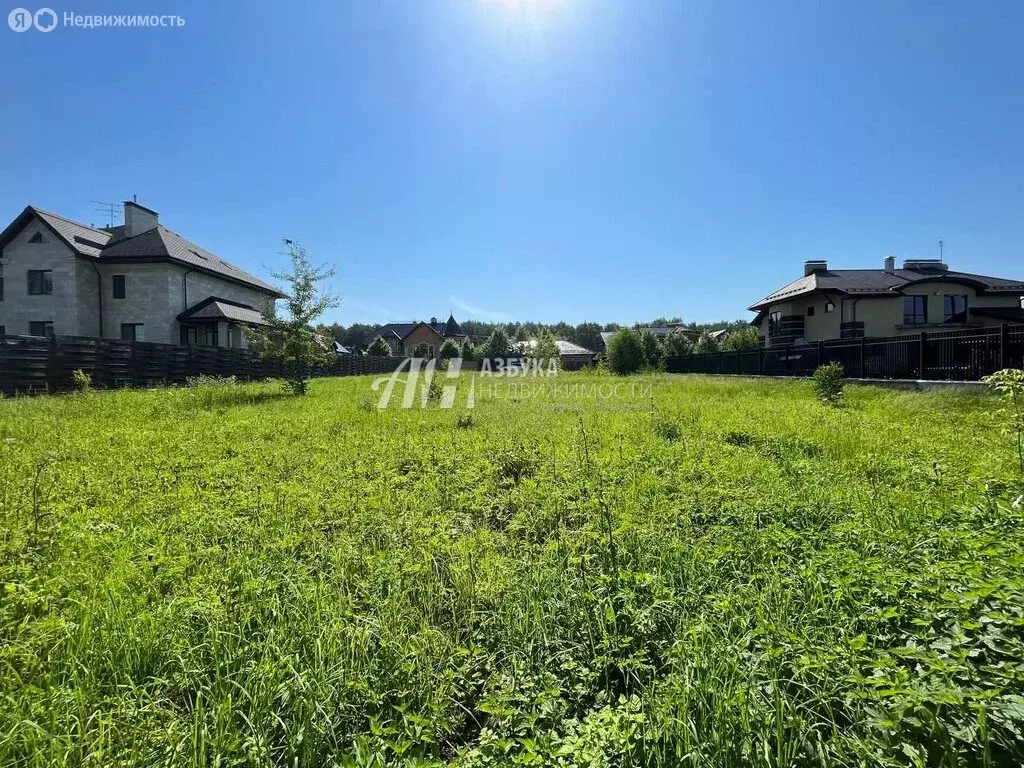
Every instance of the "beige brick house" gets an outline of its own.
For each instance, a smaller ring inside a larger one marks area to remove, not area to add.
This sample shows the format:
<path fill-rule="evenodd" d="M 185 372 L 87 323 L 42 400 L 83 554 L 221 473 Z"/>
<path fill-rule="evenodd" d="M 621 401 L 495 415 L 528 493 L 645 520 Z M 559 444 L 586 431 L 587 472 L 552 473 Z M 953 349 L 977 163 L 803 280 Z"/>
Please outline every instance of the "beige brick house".
<path fill-rule="evenodd" d="M 804 275 L 750 306 L 758 314 L 752 322 L 758 329 L 762 343 L 773 345 L 845 338 L 897 336 L 918 333 L 923 330 L 952 329 L 1024 321 L 1021 304 L 1024 293 L 1024 281 L 952 271 L 942 260 L 908 260 L 897 270 L 894 257 L 887 257 L 881 269 L 830 269 L 826 261 L 805 262 Z"/>
<path fill-rule="evenodd" d="M 161 225 L 157 213 L 130 200 L 124 203 L 124 226 L 94 228 L 29 205 L 0 235 L 0 335 L 74 335 L 168 343 L 246 347 L 246 329 L 263 323 L 262 314 L 270 302 L 283 296 L 275 287 L 243 271 Z"/>

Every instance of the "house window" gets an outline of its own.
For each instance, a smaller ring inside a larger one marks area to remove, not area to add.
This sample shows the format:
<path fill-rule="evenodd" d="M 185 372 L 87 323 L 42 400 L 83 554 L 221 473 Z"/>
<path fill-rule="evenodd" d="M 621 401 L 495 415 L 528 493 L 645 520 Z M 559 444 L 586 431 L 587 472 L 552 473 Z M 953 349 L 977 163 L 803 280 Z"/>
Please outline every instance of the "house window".
<path fill-rule="evenodd" d="M 48 337 L 53 337 L 53 321 L 31 321 L 29 324 L 29 336 Z"/>
<path fill-rule="evenodd" d="M 121 326 L 121 339 L 131 341 L 144 341 L 144 324 L 122 323 Z"/>
<path fill-rule="evenodd" d="M 28 270 L 28 295 L 47 295 L 53 293 L 52 270 Z"/>
<path fill-rule="evenodd" d="M 815 307 L 812 305 L 807 307 L 807 311 L 806 313 L 808 317 L 813 316 L 814 316 L 815 311 Z"/>
<path fill-rule="evenodd" d="M 825 303 L 825 311 L 826 313 L 830 313 L 834 311 L 835 307 L 834 303 L 830 301 Z"/>
<path fill-rule="evenodd" d="M 124 299 L 126 294 L 125 275 L 113 275 L 113 299 Z"/>
<path fill-rule="evenodd" d="M 31 244 L 41 244 L 46 242 L 43 237 L 41 232 L 37 232 L 27 241 Z"/>
<path fill-rule="evenodd" d="M 180 343 L 184 346 L 195 346 L 198 342 L 197 329 L 192 326 L 182 325 L 180 328 Z"/>
<path fill-rule="evenodd" d="M 927 322 L 927 296 L 904 296 L 904 318 L 903 322 L 905 325 L 916 324 L 923 324 Z"/>
<path fill-rule="evenodd" d="M 944 295 L 944 322 L 967 322 L 967 295 L 962 294 L 956 295 Z"/>
<path fill-rule="evenodd" d="M 218 346 L 218 330 L 217 326 L 212 324 L 205 327 L 205 344 L 208 346 Z"/>
<path fill-rule="evenodd" d="M 781 312 L 776 311 L 769 314 L 769 336 L 774 336 L 779 334 L 781 325 Z"/>
<path fill-rule="evenodd" d="M 434 345 L 429 345 L 428 348 L 428 357 L 433 359 L 434 355 L 434 351 L 435 349 Z"/>

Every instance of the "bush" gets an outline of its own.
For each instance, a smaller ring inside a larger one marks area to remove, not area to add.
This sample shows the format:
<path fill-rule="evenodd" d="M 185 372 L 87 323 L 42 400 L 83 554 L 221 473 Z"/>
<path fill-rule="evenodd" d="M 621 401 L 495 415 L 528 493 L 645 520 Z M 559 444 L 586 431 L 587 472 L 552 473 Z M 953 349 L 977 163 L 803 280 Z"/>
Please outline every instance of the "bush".
<path fill-rule="evenodd" d="M 813 375 L 813 384 L 816 394 L 824 403 L 835 406 L 841 405 L 843 400 L 845 369 L 838 361 L 818 366 Z"/>
<path fill-rule="evenodd" d="M 726 350 L 735 350 L 752 349 L 758 347 L 758 334 L 756 329 L 752 325 L 747 327 L 728 332 L 720 348 Z"/>
<path fill-rule="evenodd" d="M 1024 370 L 1016 369 L 1004 369 L 982 379 L 1001 395 L 1003 405 L 995 414 L 1001 421 L 1000 426 L 1005 433 L 1015 438 L 1016 444 L 1019 471 L 1024 475 Z"/>
<path fill-rule="evenodd" d="M 497 328 L 485 342 L 484 351 L 484 356 L 491 359 L 508 357 L 511 349 L 509 339 L 504 330 Z"/>
<path fill-rule="evenodd" d="M 186 378 L 186 383 L 188 387 L 195 388 L 222 388 L 236 386 L 237 380 L 235 376 L 229 376 L 225 377 L 214 375 L 201 374 L 196 376 Z"/>
<path fill-rule="evenodd" d="M 693 351 L 694 354 L 707 354 L 719 351 L 719 346 L 717 341 L 706 332 L 701 334 L 694 346 Z"/>
<path fill-rule="evenodd" d="M 665 358 L 679 357 L 686 356 L 692 352 L 693 345 L 689 338 L 684 334 L 680 333 L 671 333 L 664 339 L 663 346 L 663 350 Z"/>
<path fill-rule="evenodd" d="M 448 339 L 443 342 L 438 351 L 438 357 L 443 360 L 459 357 L 461 353 L 459 346 L 452 339 Z"/>
<path fill-rule="evenodd" d="M 640 332 L 641 345 L 643 350 L 644 362 L 644 367 L 652 369 L 662 369 L 664 361 L 664 352 L 661 344 L 656 336 L 648 330 Z"/>
<path fill-rule="evenodd" d="M 472 341 L 467 338 L 461 349 L 461 356 L 464 361 L 474 362 L 479 360 L 479 355 L 477 350 Z"/>
<path fill-rule="evenodd" d="M 90 391 L 92 383 L 91 376 L 82 369 L 76 369 L 71 373 L 72 385 L 76 391 L 82 393 Z"/>
<path fill-rule="evenodd" d="M 644 353 L 643 343 L 639 332 L 635 330 L 621 330 L 613 336 L 608 345 L 608 364 L 612 371 L 621 375 L 625 375 L 637 372 L 644 367 L 646 361 Z"/>
<path fill-rule="evenodd" d="M 367 355 L 383 357 L 391 356 L 392 350 L 390 346 L 382 336 L 378 336 L 369 347 L 367 351 Z"/>

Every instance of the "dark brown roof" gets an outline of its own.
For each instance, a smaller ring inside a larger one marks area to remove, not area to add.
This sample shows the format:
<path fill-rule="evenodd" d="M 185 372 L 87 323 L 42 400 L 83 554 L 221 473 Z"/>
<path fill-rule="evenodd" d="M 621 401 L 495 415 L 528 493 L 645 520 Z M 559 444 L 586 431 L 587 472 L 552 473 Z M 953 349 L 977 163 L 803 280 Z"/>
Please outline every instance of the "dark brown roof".
<path fill-rule="evenodd" d="M 253 287 L 278 297 L 285 297 L 277 288 L 216 256 L 161 225 L 129 238 L 124 237 L 124 226 L 102 229 L 88 226 L 32 206 L 27 206 L 22 212 L 0 235 L 0 248 L 4 247 L 26 225 L 37 216 L 70 247 L 81 256 L 111 261 L 155 260 L 175 262 Z"/>
<path fill-rule="evenodd" d="M 177 315 L 178 321 L 195 321 L 228 320 L 254 325 L 264 325 L 266 321 L 261 312 L 248 305 L 217 297 L 210 297 Z"/>
<path fill-rule="evenodd" d="M 451 314 L 446 322 L 429 323 L 425 322 L 400 322 L 384 324 L 365 336 L 363 340 L 363 346 L 369 346 L 379 336 L 395 337 L 399 339 L 404 339 L 417 328 L 422 325 L 426 325 L 443 338 L 460 338 L 466 335 Z"/>
<path fill-rule="evenodd" d="M 1024 293 L 1024 282 L 947 270 L 923 268 L 919 269 L 896 269 L 891 272 L 879 269 L 822 270 L 799 278 L 750 306 L 751 311 L 758 311 L 772 304 L 798 296 L 826 292 L 851 295 L 883 295 L 901 292 L 905 288 L 919 282 L 937 281 L 958 283 L 972 286 L 981 293 Z"/>

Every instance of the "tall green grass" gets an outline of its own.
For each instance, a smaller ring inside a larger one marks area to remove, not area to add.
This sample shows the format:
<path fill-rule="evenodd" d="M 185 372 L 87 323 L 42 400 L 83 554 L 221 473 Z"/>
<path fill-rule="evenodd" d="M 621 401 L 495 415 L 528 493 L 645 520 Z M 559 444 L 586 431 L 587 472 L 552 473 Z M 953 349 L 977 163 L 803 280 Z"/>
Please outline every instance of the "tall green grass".
<path fill-rule="evenodd" d="M 274 385 L 122 392 L 0 402 L 0 765 L 507 765 L 933 765 L 1012 765 L 1024 761 L 1024 519 L 1014 453 L 988 420 L 986 397 L 849 388 L 845 409 L 821 405 L 807 384 L 650 376 L 650 393 L 623 400 L 570 391 L 539 403 L 525 396 L 478 400 L 471 420 L 460 410 L 372 410 L 369 379 L 318 380 L 305 400 L 278 396 Z M 570 375 L 563 380 L 583 384 L 620 380 Z"/>

